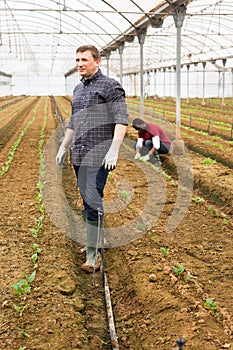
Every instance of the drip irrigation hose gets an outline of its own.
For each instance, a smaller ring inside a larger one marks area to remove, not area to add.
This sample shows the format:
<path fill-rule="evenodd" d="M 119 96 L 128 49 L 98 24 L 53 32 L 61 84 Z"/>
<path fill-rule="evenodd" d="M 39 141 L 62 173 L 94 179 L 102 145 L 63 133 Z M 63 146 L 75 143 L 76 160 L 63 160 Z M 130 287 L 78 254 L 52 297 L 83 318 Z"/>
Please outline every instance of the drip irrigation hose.
<path fill-rule="evenodd" d="M 104 268 L 104 231 L 103 226 L 101 230 L 102 217 L 103 213 L 99 208 L 98 211 L 98 231 L 97 235 L 96 258 L 97 259 L 98 250 L 99 246 L 99 241 L 101 244 L 101 267 L 102 285 L 105 296 L 106 310 L 109 325 L 109 329 L 111 340 L 112 350 L 119 350 L 119 346 L 118 342 L 115 328 L 113 312 L 112 308 L 110 292 L 107 280 L 107 277 Z M 94 286 L 95 284 L 95 264 L 94 266 Z"/>
<path fill-rule="evenodd" d="M 96 286 L 96 281 L 95 276 L 96 270 L 96 266 L 99 256 L 99 245 L 101 239 L 101 250 L 102 248 L 102 243 L 103 229 L 101 235 L 101 225 L 102 219 L 101 219 L 103 214 L 101 210 L 98 207 L 98 214 L 97 233 L 96 250 L 94 263 L 93 276 L 93 283 L 95 288 Z M 101 258 L 101 264 L 103 263 Z"/>
<path fill-rule="evenodd" d="M 181 338 L 182 339 L 178 339 L 176 342 L 179 348 L 177 349 L 179 350 L 183 350 L 184 345 L 185 343 L 185 339 Z"/>

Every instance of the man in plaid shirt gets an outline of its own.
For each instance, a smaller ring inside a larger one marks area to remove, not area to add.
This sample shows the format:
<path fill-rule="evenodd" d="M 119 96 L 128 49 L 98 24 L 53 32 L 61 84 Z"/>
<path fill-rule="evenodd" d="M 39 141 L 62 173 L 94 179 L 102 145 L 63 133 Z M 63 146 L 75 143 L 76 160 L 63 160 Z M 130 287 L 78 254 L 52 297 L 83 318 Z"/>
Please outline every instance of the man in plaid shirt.
<path fill-rule="evenodd" d="M 96 249 L 98 229 L 98 216 L 101 211 L 103 221 L 103 202 L 102 204 L 103 193 L 109 171 L 115 169 L 118 157 L 119 149 L 125 134 L 128 123 L 128 115 L 125 100 L 125 92 L 119 83 L 115 80 L 103 75 L 99 68 L 100 60 L 100 54 L 96 47 L 89 45 L 80 46 L 76 51 L 76 64 L 78 72 L 82 77 L 81 81 L 74 89 L 72 101 L 72 114 L 69 120 L 64 138 L 57 154 L 56 161 L 58 166 L 62 167 L 69 146 L 71 145 L 72 149 L 72 160 L 77 179 L 77 183 L 82 197 L 85 210 L 87 214 L 86 224 L 87 233 L 86 261 L 82 266 L 86 272 L 92 272 L 94 267 L 98 268 L 96 253 Z"/>

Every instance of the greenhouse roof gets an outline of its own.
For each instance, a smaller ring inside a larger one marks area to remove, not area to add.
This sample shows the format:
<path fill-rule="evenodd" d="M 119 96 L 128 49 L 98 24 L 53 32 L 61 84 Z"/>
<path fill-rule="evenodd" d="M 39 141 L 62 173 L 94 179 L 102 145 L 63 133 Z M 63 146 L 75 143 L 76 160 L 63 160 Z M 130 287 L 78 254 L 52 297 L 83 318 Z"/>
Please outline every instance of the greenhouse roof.
<path fill-rule="evenodd" d="M 174 67 L 176 63 L 176 28 L 173 15 L 177 6 L 187 6 L 181 32 L 182 36 L 181 47 L 181 63 L 186 65 L 209 61 L 216 65 L 220 70 L 223 65 L 229 68 L 233 68 L 233 0 L 192 0 L 142 0 L 120 0 L 44 0 L 40 2 L 29 0 L 0 0 L 0 72 L 8 75 L 13 74 L 65 75 L 72 71 L 75 65 L 75 51 L 78 46 L 86 44 L 94 44 L 100 49 L 102 57 L 102 64 L 106 66 L 106 57 L 110 54 L 109 66 L 112 71 L 119 75 L 120 58 L 118 47 L 123 46 L 123 73 L 133 73 L 139 71 L 140 58 L 139 34 L 143 33 L 146 35 L 143 47 L 144 57 L 144 70 L 148 70 Z"/>

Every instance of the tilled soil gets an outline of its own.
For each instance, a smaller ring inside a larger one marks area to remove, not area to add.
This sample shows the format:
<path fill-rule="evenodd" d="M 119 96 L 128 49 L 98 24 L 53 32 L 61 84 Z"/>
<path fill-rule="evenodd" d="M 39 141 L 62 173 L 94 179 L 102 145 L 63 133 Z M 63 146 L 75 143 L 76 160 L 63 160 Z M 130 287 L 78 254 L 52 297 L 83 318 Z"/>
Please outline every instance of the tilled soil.
<path fill-rule="evenodd" d="M 116 329 L 120 349 L 146 350 L 161 349 L 177 349 L 176 340 L 183 337 L 186 341 L 185 348 L 195 350 L 229 349 L 233 348 L 232 263 L 233 242 L 232 237 L 232 169 L 218 163 L 208 166 L 203 165 L 201 156 L 189 151 L 189 157 L 193 170 L 186 169 L 188 176 L 193 175 L 194 188 L 191 194 L 184 189 L 182 180 L 174 169 L 174 156 L 163 157 L 162 169 L 154 168 L 149 164 L 142 165 L 134 160 L 132 144 L 135 134 L 129 126 L 127 137 L 121 151 L 117 169 L 110 174 L 105 191 L 105 217 L 106 237 L 109 248 L 105 250 L 105 266 L 110 289 Z M 85 258 L 82 242 L 62 230 L 60 226 L 64 213 L 58 210 L 55 221 L 50 211 L 46 212 L 38 238 L 33 238 L 31 230 L 39 216 L 37 199 L 39 175 L 39 160 L 38 149 L 46 99 L 42 97 L 36 119 L 23 138 L 7 173 L 1 177 L 0 267 L 1 273 L 1 294 L 0 337 L 2 348 L 9 350 L 27 349 L 34 350 L 65 350 L 88 349 L 93 350 L 112 349 L 105 310 L 100 271 L 95 276 L 83 273 L 80 267 Z M 61 182 L 67 202 L 66 207 L 68 215 L 71 209 L 81 222 L 81 202 L 72 168 L 68 161 L 61 173 L 53 161 L 57 148 L 56 142 L 49 147 L 50 162 L 46 163 L 50 177 L 43 190 L 48 191 L 50 200 L 59 207 L 57 181 Z M 36 270 L 36 276 L 31 286 L 31 290 L 21 302 L 25 308 L 21 317 L 12 305 L 20 305 L 19 295 L 13 294 L 13 285 L 30 274 Z M 49 141 L 56 126 L 49 101 L 45 140 Z M 41 248 L 36 269 L 31 258 L 35 242 Z M 1 150 L 1 166 L 8 157 L 10 143 Z M 173 230 L 168 231 L 169 222 L 173 222 Z"/>

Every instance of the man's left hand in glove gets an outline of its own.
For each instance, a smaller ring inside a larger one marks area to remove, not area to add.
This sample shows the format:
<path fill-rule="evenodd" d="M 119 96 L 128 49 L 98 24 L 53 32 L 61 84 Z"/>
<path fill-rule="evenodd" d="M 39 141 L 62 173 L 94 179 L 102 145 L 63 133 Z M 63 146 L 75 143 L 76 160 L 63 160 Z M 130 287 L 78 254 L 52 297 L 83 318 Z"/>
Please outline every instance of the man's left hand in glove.
<path fill-rule="evenodd" d="M 103 161 L 102 164 L 103 165 L 105 169 L 110 171 L 115 169 L 117 164 L 118 156 L 119 151 L 110 147 L 109 151 L 107 152 Z"/>

